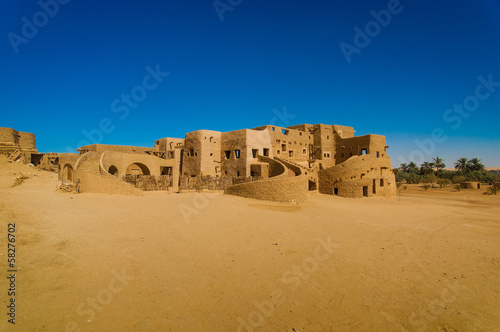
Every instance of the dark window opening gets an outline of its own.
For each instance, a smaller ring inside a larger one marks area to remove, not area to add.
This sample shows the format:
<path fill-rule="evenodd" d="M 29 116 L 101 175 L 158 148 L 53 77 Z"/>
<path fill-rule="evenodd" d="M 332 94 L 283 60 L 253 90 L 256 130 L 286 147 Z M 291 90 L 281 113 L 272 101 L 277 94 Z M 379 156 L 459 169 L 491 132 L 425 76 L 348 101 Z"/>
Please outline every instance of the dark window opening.
<path fill-rule="evenodd" d="M 253 158 L 256 158 L 257 157 L 258 149 L 252 149 L 252 154 Z"/>
<path fill-rule="evenodd" d="M 309 191 L 313 191 L 317 189 L 316 182 L 309 180 L 309 186 L 308 184 L 309 190 Z"/>
<path fill-rule="evenodd" d="M 282 149 L 285 153 L 286 149 L 286 144 L 282 144 Z"/>
<path fill-rule="evenodd" d="M 377 150 L 376 155 L 376 157 L 379 158 L 380 154 Z"/>
<path fill-rule="evenodd" d="M 251 175 L 250 173 L 251 177 L 253 177 L 255 176 L 255 172 L 253 171 L 251 171 Z"/>
<path fill-rule="evenodd" d="M 367 153 L 367 149 L 365 148 L 361 150 L 361 155 L 366 155 Z"/>
<path fill-rule="evenodd" d="M 190 149 L 190 153 L 189 154 L 190 156 L 194 156 L 194 150 L 192 149 Z"/>
<path fill-rule="evenodd" d="M 263 155 L 267 157 L 269 156 L 269 149 L 265 148 L 263 150 Z"/>
<path fill-rule="evenodd" d="M 289 152 L 289 157 L 292 158 L 293 158 L 293 152 L 291 149 Z"/>
<path fill-rule="evenodd" d="M 363 195 L 364 197 L 368 197 L 368 186 L 363 186 Z"/>
<path fill-rule="evenodd" d="M 224 151 L 225 157 L 227 159 L 231 158 L 230 157 L 230 151 Z"/>
<path fill-rule="evenodd" d="M 237 173 L 237 177 L 241 176 L 240 175 L 240 171 L 235 172 Z"/>
<path fill-rule="evenodd" d="M 380 179 L 380 186 L 383 187 L 384 185 L 384 179 Z"/>
<path fill-rule="evenodd" d="M 334 188 L 334 195 L 338 195 L 338 188 Z"/>
<path fill-rule="evenodd" d="M 111 167 L 110 165 L 108 172 L 112 175 L 118 176 L 119 174 L 118 175 L 118 170 L 113 164 Z"/>
<path fill-rule="evenodd" d="M 160 167 L 161 173 L 161 175 L 171 175 L 172 173 L 172 167 Z"/>
<path fill-rule="evenodd" d="M 376 180 L 373 180 L 373 189 L 372 190 L 373 194 L 376 194 Z"/>
<path fill-rule="evenodd" d="M 235 150 L 235 154 L 236 158 L 240 158 L 240 150 Z"/>

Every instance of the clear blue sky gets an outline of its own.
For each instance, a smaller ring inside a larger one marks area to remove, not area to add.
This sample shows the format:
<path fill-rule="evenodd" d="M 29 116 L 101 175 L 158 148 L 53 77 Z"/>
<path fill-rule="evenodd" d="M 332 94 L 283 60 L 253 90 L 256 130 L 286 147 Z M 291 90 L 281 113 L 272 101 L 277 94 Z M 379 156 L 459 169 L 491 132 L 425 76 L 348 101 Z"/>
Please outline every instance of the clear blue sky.
<path fill-rule="evenodd" d="M 438 154 L 449 167 L 460 157 L 478 157 L 488 166 L 500 166 L 500 82 L 500 54 L 500 0 L 459 1 L 409 0 L 374 1 L 330 0 L 307 1 L 219 0 L 217 11 L 212 0 L 168 0 L 122 1 L 65 0 L 54 9 L 55 0 L 47 1 L 48 16 L 37 1 L 1 1 L 0 6 L 0 74 L 0 126 L 36 133 L 39 151 L 65 152 L 88 140 L 83 132 L 88 131 L 96 143 L 153 146 L 155 139 L 168 136 L 183 137 L 186 132 L 201 129 L 228 131 L 273 123 L 281 126 L 305 123 L 321 123 L 354 126 L 358 136 L 371 133 L 386 135 L 394 167 L 412 156 L 429 160 Z M 465 102 L 469 111 L 455 112 L 452 108 Z M 156 81 L 148 74 L 158 68 L 161 74 Z M 348 62 L 341 46 L 346 44 L 351 52 Z M 479 76 L 491 81 L 488 87 L 480 86 Z M 368 36 L 356 38 L 355 26 Z M 382 12 L 378 24 L 370 12 Z M 135 96 L 127 102 L 121 98 L 134 92 Z M 433 139 L 432 134 L 438 127 L 442 130 Z M 282 116 L 285 107 L 289 117 Z"/>

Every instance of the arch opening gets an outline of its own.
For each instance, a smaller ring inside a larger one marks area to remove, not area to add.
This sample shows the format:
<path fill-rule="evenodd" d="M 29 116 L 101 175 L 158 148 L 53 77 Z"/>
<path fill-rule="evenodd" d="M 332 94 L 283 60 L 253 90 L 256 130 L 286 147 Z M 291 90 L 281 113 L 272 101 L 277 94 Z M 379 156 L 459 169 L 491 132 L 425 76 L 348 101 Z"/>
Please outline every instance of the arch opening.
<path fill-rule="evenodd" d="M 141 163 L 133 163 L 128 166 L 126 171 L 126 175 L 150 175 L 150 172 L 149 168 L 145 165 Z"/>
<path fill-rule="evenodd" d="M 108 170 L 108 171 L 111 175 L 118 176 L 119 174 L 117 167 L 113 165 L 111 165 Z"/>
<path fill-rule="evenodd" d="M 65 164 L 62 173 L 62 181 L 71 182 L 73 182 L 73 168 L 71 165 L 67 164 Z"/>

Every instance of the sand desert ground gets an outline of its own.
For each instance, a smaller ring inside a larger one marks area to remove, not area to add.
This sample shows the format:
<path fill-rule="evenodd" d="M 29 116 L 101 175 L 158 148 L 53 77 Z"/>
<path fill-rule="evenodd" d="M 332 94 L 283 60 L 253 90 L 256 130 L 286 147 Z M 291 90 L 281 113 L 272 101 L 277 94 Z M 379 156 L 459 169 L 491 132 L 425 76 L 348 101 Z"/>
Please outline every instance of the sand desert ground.
<path fill-rule="evenodd" d="M 457 192 L 451 188 L 423 190 L 417 186 L 408 186 L 397 199 L 349 199 L 319 194 L 309 194 L 307 202 L 299 205 L 275 203 L 213 193 L 146 193 L 142 197 L 99 194 L 72 194 L 56 192 L 57 175 L 2 160 L 0 165 L 1 269 L 7 276 L 7 224 L 15 221 L 17 245 L 16 325 L 8 324 L 6 312 L 8 281 L 4 276 L 0 283 L 3 312 L 0 324 L 2 330 L 37 331 L 443 331 L 500 331 L 500 196 L 483 195 L 484 190 L 464 190 Z M 10 187 L 21 173 L 29 176 L 21 185 Z"/>

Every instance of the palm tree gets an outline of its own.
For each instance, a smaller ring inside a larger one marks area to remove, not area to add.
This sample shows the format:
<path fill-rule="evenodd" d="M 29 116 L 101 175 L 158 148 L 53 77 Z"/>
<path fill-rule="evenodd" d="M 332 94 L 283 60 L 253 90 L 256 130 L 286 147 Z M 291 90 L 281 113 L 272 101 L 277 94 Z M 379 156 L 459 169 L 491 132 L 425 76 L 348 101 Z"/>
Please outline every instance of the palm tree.
<path fill-rule="evenodd" d="M 443 163 L 443 159 L 440 158 L 436 156 L 436 158 L 433 158 L 432 166 L 436 168 L 436 172 L 439 176 L 439 170 L 444 168 L 447 166 Z"/>
<path fill-rule="evenodd" d="M 418 168 L 415 162 L 410 162 L 408 165 L 408 172 L 411 173 L 416 173 L 418 170 Z"/>
<path fill-rule="evenodd" d="M 408 164 L 406 163 L 402 163 L 399 168 L 399 170 L 400 168 L 402 172 L 408 172 Z"/>
<path fill-rule="evenodd" d="M 433 172 L 433 166 L 430 162 L 426 161 L 422 164 L 421 165 L 420 172 L 425 175 Z"/>
<path fill-rule="evenodd" d="M 481 161 L 481 160 L 477 158 L 472 158 L 472 159 L 468 161 L 468 168 L 473 171 L 484 171 L 485 169 L 484 163 L 483 165 Z"/>
<path fill-rule="evenodd" d="M 459 158 L 455 164 L 454 165 L 456 170 L 464 172 L 468 170 L 469 166 L 468 162 L 469 162 L 467 158 L 463 157 L 464 158 Z"/>

